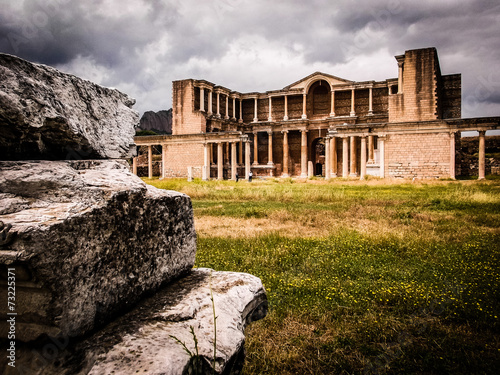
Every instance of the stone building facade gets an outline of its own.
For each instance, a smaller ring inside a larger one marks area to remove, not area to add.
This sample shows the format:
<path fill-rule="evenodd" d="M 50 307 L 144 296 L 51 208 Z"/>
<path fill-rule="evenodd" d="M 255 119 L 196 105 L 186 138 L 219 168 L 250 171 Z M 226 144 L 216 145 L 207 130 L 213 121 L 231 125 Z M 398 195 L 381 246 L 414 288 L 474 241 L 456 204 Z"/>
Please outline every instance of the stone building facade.
<path fill-rule="evenodd" d="M 414 178 L 455 178 L 461 131 L 479 130 L 479 177 L 484 179 L 484 143 L 485 131 L 499 128 L 500 117 L 461 119 L 461 74 L 441 75 L 436 48 L 408 50 L 402 55 L 396 56 L 398 77 L 379 81 L 354 82 L 318 71 L 282 89 L 264 92 L 241 93 L 203 80 L 187 79 L 173 82 L 173 123 L 171 136 L 136 137 L 136 143 L 140 146 L 162 145 L 162 177 L 236 178 L 236 174 L 247 177 L 250 171 L 256 176 L 293 177 L 323 176 L 327 179 L 338 177 L 363 177 L 368 176 Z"/>

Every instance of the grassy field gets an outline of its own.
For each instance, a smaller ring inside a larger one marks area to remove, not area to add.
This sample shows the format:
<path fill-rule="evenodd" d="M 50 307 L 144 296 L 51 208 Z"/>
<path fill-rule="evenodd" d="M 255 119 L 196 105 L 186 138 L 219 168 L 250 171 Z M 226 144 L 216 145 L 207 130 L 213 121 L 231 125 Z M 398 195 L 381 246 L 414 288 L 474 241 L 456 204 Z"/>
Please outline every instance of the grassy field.
<path fill-rule="evenodd" d="M 270 312 L 266 318 L 249 326 L 247 330 L 247 359 L 244 374 L 498 374 L 500 365 L 500 181 L 381 182 L 376 179 L 365 181 L 262 181 L 248 182 L 164 180 L 146 180 L 157 187 L 184 192 L 192 197 L 198 238 L 197 266 L 230 271 L 248 272 L 261 278 L 268 293 Z"/>

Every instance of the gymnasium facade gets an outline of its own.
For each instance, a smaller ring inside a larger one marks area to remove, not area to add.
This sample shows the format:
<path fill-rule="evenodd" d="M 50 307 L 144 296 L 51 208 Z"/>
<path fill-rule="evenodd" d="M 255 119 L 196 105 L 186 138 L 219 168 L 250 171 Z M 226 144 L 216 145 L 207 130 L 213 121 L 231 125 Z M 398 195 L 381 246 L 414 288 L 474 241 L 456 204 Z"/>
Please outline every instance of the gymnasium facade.
<path fill-rule="evenodd" d="M 187 79 L 173 82 L 173 114 L 172 135 L 136 137 L 136 145 L 148 147 L 149 174 L 152 175 L 152 147 L 161 146 L 161 177 L 192 177 L 226 179 L 247 178 L 251 171 L 254 176 L 277 177 L 299 177 L 322 176 L 327 179 L 339 177 L 364 178 L 368 175 L 395 178 L 456 178 L 457 156 L 462 131 L 479 131 L 479 178 L 484 178 L 485 154 L 484 140 L 486 131 L 499 128 L 500 117 L 461 119 L 461 74 L 441 74 L 437 52 L 435 47 L 408 51 L 394 58 L 397 77 L 379 81 L 354 82 L 324 73 L 316 72 L 279 90 L 243 93 L 203 80 Z"/>

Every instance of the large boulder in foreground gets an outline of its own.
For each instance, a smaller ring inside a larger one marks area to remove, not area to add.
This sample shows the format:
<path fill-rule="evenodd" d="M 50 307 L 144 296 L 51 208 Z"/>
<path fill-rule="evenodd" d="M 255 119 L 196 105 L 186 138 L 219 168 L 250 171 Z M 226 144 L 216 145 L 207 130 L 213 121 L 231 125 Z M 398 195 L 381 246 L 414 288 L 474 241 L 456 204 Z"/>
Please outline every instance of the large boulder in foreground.
<path fill-rule="evenodd" d="M 245 273 L 217 272 L 207 269 L 194 269 L 189 275 L 168 285 L 153 296 L 139 303 L 134 309 L 88 337 L 78 340 L 70 340 L 65 337 L 41 341 L 36 345 L 18 345 L 16 349 L 16 368 L 9 367 L 7 356 L 0 357 L 0 372 L 5 375 L 24 374 L 36 375 L 49 374 L 70 375 L 81 374 L 148 374 L 152 375 L 213 374 L 212 367 L 214 360 L 214 338 L 216 342 L 215 374 L 240 374 L 244 357 L 245 326 L 253 321 L 263 318 L 267 312 L 267 299 L 262 283 L 257 277 Z M 214 335 L 214 311 L 215 307 L 216 331 Z M 196 350 L 194 341 L 196 336 L 198 350 Z M 181 342 L 192 355 L 188 355 Z"/>
<path fill-rule="evenodd" d="M 2 277 L 6 279 L 7 268 L 14 268 L 16 275 L 16 340 L 31 341 L 45 334 L 52 337 L 81 335 L 109 321 L 119 313 L 125 311 L 145 296 L 190 271 L 195 261 L 196 242 L 191 201 L 187 195 L 171 191 L 160 190 L 146 184 L 131 173 L 125 161 L 94 160 L 90 161 L 62 161 L 0 162 L 0 220 L 4 223 L 3 240 L 0 244 L 0 265 Z M 0 337 L 7 337 L 8 324 L 5 318 L 0 323 Z M 1 303 L 0 315 L 7 316 L 7 303 Z M 0 300 L 7 302 L 6 288 L 1 288 Z"/>
<path fill-rule="evenodd" d="M 55 160 L 78 159 L 110 159 L 131 157 L 135 150 L 133 144 L 134 128 L 139 122 L 138 113 L 130 108 L 136 103 L 131 97 L 114 89 L 106 88 L 72 75 L 63 73 L 51 67 L 32 63 L 11 55 L 0 54 L 0 160 L 19 160 L 42 159 Z"/>

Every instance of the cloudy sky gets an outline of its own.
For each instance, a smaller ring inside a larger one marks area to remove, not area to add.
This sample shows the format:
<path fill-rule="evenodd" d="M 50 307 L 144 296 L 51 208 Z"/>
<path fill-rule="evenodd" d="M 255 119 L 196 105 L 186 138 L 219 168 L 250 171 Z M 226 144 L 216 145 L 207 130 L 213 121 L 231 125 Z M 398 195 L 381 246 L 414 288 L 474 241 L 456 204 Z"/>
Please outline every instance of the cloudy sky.
<path fill-rule="evenodd" d="M 379 80 L 397 77 L 397 63 L 393 57 L 409 49 L 437 46 L 443 74 L 462 73 L 463 98 L 462 117 L 500 115 L 500 2 L 496 0 L 307 0 L 85 0 L 0 0 L 0 52 L 14 54 L 31 61 L 47 64 L 106 86 L 117 88 L 138 99 L 135 107 L 141 114 L 145 111 L 171 108 L 171 81 L 188 78 L 204 79 L 240 92 L 263 91 L 279 89 L 316 71 L 324 72 L 354 81 Z"/>

